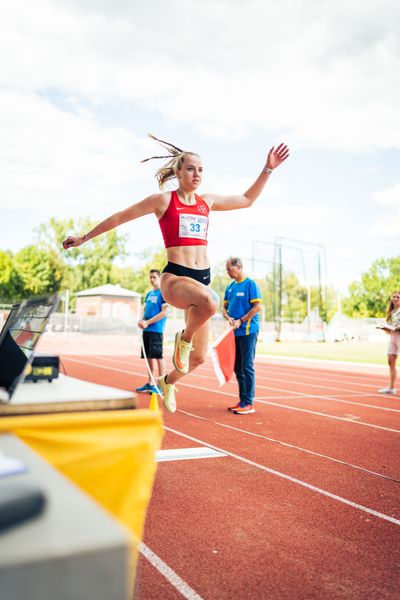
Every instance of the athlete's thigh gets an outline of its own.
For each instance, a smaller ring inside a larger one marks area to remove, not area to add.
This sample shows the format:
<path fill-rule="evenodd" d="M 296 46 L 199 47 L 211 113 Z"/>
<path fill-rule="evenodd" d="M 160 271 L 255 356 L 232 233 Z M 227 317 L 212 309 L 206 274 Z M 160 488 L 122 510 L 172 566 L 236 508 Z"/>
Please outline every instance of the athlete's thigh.
<path fill-rule="evenodd" d="M 181 309 L 186 309 L 193 305 L 198 303 L 207 296 L 208 292 L 207 288 L 201 283 L 193 279 L 183 276 L 177 276 L 170 273 L 163 273 L 161 279 L 160 286 L 163 297 L 168 304 Z"/>

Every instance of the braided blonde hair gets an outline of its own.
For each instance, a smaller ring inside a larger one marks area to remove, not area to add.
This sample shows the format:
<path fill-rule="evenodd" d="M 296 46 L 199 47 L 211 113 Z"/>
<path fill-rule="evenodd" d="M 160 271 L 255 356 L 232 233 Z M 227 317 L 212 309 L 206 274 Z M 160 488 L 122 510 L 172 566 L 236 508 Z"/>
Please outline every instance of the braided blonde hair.
<path fill-rule="evenodd" d="M 163 190 L 168 181 L 176 177 L 176 174 L 182 167 L 185 157 L 189 155 L 199 156 L 196 152 L 185 151 L 170 143 L 157 138 L 153 134 L 148 134 L 150 138 L 158 142 L 166 149 L 169 154 L 161 156 L 153 156 L 141 161 L 143 163 L 155 159 L 168 159 L 163 166 L 158 169 L 155 174 L 160 189 Z"/>

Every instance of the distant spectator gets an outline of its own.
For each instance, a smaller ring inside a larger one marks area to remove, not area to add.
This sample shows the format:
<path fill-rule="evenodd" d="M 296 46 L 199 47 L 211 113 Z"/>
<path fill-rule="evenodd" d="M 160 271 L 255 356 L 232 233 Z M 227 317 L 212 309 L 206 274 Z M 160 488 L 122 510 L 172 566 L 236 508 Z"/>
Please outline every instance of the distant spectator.
<path fill-rule="evenodd" d="M 389 328 L 384 330 L 390 337 L 387 353 L 390 377 L 388 386 L 379 390 L 380 394 L 396 395 L 396 390 L 395 385 L 397 377 L 396 363 L 400 348 L 400 291 L 393 292 L 387 311 L 386 322 L 396 329 Z"/>

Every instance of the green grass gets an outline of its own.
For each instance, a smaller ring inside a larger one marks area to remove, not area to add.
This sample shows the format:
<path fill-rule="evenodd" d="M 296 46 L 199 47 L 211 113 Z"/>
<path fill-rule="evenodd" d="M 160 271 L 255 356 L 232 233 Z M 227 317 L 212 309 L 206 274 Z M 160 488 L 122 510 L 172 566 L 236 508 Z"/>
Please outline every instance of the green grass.
<path fill-rule="evenodd" d="M 268 354 L 278 356 L 282 356 L 304 358 L 312 358 L 330 360 L 354 362 L 387 365 L 386 350 L 386 344 L 363 342 L 340 342 L 336 343 L 328 342 L 260 342 L 257 346 L 257 352 L 261 354 Z"/>

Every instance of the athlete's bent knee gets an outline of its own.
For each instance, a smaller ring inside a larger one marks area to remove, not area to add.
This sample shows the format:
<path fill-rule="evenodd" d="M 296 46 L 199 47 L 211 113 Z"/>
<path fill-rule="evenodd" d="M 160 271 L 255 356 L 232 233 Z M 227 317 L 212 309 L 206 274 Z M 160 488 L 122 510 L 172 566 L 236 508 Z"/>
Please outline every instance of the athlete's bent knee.
<path fill-rule="evenodd" d="M 217 306 L 215 301 L 211 294 L 207 293 L 205 293 L 202 297 L 199 304 L 202 310 L 206 313 L 208 317 L 210 317 L 214 315 L 217 309 Z"/>

